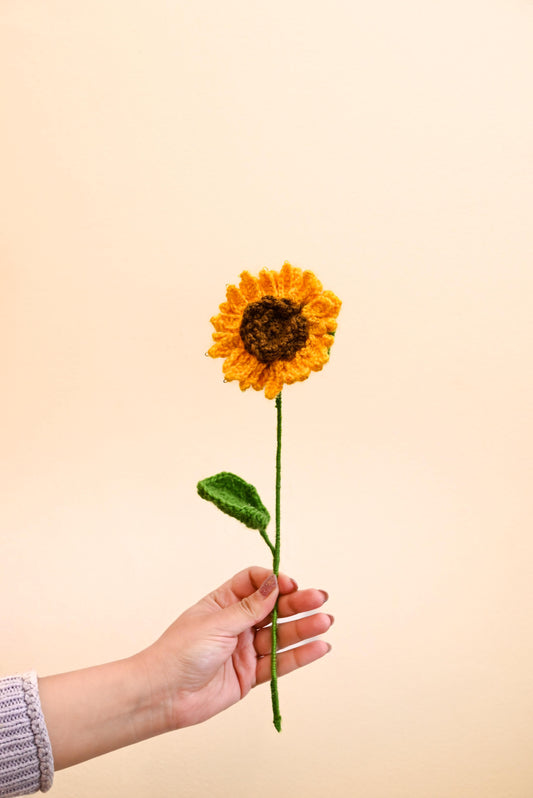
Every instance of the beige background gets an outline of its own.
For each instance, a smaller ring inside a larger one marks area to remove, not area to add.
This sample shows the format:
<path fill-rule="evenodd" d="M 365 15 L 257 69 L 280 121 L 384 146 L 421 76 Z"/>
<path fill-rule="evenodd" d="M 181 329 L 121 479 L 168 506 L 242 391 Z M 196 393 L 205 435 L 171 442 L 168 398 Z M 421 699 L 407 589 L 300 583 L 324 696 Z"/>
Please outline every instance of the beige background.
<path fill-rule="evenodd" d="M 126 656 L 152 641 L 181 610 L 240 568 L 269 560 L 261 540 L 196 497 L 195 481 L 221 469 L 235 470 L 256 484 L 268 505 L 273 503 L 274 406 L 259 395 L 222 382 L 221 363 L 203 357 L 211 341 L 209 319 L 242 269 L 279 268 L 285 259 L 316 272 L 344 301 L 333 357 L 325 372 L 285 391 L 283 570 L 331 593 L 333 654 L 281 684 L 285 730 L 279 738 L 270 725 L 269 691 L 257 689 L 247 701 L 203 726 L 170 735 L 57 774 L 53 795 L 79 798 L 272 796 L 395 798 L 530 798 L 533 793 L 532 480 L 533 120 L 533 4 L 524 0 L 467 0 L 383 2 L 102 0 L 3 0 L 0 9 L 1 205 L 0 390 L 1 672 L 35 668 L 42 675 Z"/>

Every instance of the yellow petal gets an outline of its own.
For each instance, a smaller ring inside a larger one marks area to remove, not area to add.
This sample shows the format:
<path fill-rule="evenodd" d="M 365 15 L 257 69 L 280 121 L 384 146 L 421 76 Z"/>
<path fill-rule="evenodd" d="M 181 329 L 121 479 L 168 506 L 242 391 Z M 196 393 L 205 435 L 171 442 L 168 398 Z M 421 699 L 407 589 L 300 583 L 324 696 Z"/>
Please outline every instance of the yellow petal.
<path fill-rule="evenodd" d="M 329 360 L 328 345 L 324 342 L 323 337 L 312 337 L 308 345 L 301 351 L 302 357 L 312 371 L 320 371 Z"/>
<path fill-rule="evenodd" d="M 278 277 L 278 286 L 281 297 L 292 299 L 298 296 L 302 285 L 302 273 L 301 269 L 292 266 L 289 262 L 285 262 L 283 265 Z"/>
<path fill-rule="evenodd" d="M 325 335 L 328 331 L 328 327 L 326 321 L 322 320 L 315 319 L 309 322 L 309 335 Z"/>
<path fill-rule="evenodd" d="M 245 380 L 254 368 L 257 360 L 243 349 L 233 351 L 226 359 L 223 365 L 223 372 L 228 380 Z"/>
<path fill-rule="evenodd" d="M 260 289 L 258 280 L 247 271 L 244 271 L 241 275 L 241 281 L 239 287 L 240 292 L 249 303 L 258 301 L 262 297 L 262 293 Z"/>
<path fill-rule="evenodd" d="M 305 303 L 309 301 L 314 297 L 318 295 L 322 292 L 322 285 L 316 276 L 311 271 L 304 271 L 302 277 L 302 283 L 297 296 L 295 300 L 302 303 Z"/>
<path fill-rule="evenodd" d="M 302 381 L 308 378 L 311 372 L 311 369 L 308 363 L 303 356 L 302 356 L 300 351 L 292 360 L 285 363 L 284 374 L 284 380 L 288 385 L 298 381 Z"/>
<path fill-rule="evenodd" d="M 231 315 L 222 313 L 210 320 L 216 331 L 223 332 L 234 332 L 238 330 L 240 326 L 241 318 L 239 315 Z"/>
<path fill-rule="evenodd" d="M 247 376 L 240 381 L 240 388 L 244 391 L 251 387 L 252 387 L 256 390 L 261 390 L 264 386 L 267 377 L 266 372 L 268 367 L 264 364 L 256 361 L 255 366 L 250 371 Z"/>
<path fill-rule="evenodd" d="M 259 283 L 263 296 L 271 296 L 278 297 L 278 287 L 275 272 L 263 268 L 259 274 Z"/>
<path fill-rule="evenodd" d="M 317 354 L 315 359 L 311 365 L 312 371 L 317 372 L 322 370 L 324 366 L 328 363 L 329 357 L 328 348 L 326 347 Z"/>
<path fill-rule="evenodd" d="M 220 303 L 219 309 L 221 313 L 225 315 L 237 315 L 242 316 L 242 310 L 236 309 L 233 305 L 228 302 Z"/>
<path fill-rule="evenodd" d="M 219 341 L 206 351 L 209 357 L 228 357 L 233 350 L 233 344 L 229 343 L 226 341 Z"/>
<path fill-rule="evenodd" d="M 233 285 L 228 285 L 226 294 L 229 305 L 233 312 L 242 312 L 247 304 L 246 300 L 240 291 L 237 287 Z"/>
<path fill-rule="evenodd" d="M 268 368 L 268 375 L 265 386 L 265 395 L 267 399 L 275 399 L 282 389 L 283 385 L 282 370 L 281 366 L 279 362 L 275 362 Z"/>
<path fill-rule="evenodd" d="M 333 308 L 333 315 L 336 317 L 339 313 L 342 305 L 342 301 L 331 291 L 327 290 L 328 291 L 324 291 L 324 296 L 328 298 L 332 302 Z"/>
<path fill-rule="evenodd" d="M 338 309 L 335 311 L 335 305 L 331 298 L 324 293 L 323 293 L 313 299 L 305 305 L 302 311 L 304 316 L 311 321 L 318 320 L 324 320 L 327 318 L 334 318 L 338 313 Z"/>
<path fill-rule="evenodd" d="M 283 383 L 289 385 L 290 385 L 306 377 L 302 377 L 300 372 L 295 366 L 294 360 L 283 363 L 282 375 Z"/>
<path fill-rule="evenodd" d="M 240 348 L 240 335 L 232 332 L 217 331 L 219 332 L 213 332 L 212 336 L 213 340 L 217 343 L 226 343 L 232 347 L 232 349 Z"/>
<path fill-rule="evenodd" d="M 265 386 L 268 378 L 269 372 L 269 367 L 265 366 L 261 371 L 257 377 L 255 381 L 253 386 L 255 390 L 262 390 Z"/>
<path fill-rule="evenodd" d="M 242 356 L 247 354 L 243 346 L 239 346 L 234 348 L 232 352 L 228 356 L 225 361 L 223 365 L 223 370 L 225 371 L 233 367 L 238 361 Z"/>

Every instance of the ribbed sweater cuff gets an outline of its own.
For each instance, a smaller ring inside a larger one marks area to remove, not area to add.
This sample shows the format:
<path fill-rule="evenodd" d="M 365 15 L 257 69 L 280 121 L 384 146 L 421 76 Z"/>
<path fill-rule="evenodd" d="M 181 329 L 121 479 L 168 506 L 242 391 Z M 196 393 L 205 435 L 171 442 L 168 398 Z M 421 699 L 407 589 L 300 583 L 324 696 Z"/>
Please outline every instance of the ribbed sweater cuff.
<path fill-rule="evenodd" d="M 40 703 L 37 678 L 34 672 L 0 679 L 0 798 L 30 794 L 39 791 L 46 792 L 52 786 L 54 767 L 51 747 Z"/>

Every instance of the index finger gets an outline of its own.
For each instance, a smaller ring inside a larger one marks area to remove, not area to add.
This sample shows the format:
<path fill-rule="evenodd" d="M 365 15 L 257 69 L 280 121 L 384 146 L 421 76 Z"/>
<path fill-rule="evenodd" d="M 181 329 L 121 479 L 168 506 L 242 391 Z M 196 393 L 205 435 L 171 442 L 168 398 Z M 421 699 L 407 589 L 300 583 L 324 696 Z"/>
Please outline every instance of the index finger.
<path fill-rule="evenodd" d="M 267 569 L 259 566 L 251 566 L 238 573 L 220 587 L 216 592 L 230 592 L 239 601 L 249 596 L 261 587 L 264 581 L 272 574 L 272 570 Z M 280 595 L 290 594 L 297 590 L 297 583 L 285 574 L 278 574 L 278 584 Z"/>
<path fill-rule="evenodd" d="M 325 591 L 313 588 L 309 589 L 293 591 L 280 597 L 278 601 L 278 618 L 288 618 L 295 615 L 306 612 L 311 612 L 322 607 L 329 597 Z M 261 622 L 260 627 L 266 626 L 272 622 L 272 615 L 270 614 Z"/>

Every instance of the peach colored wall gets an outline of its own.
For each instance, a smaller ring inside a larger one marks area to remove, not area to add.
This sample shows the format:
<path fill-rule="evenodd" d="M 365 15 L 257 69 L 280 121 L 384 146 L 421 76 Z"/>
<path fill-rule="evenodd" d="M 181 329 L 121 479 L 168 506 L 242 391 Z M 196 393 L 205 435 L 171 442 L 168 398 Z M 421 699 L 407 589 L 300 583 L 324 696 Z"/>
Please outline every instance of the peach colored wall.
<path fill-rule="evenodd" d="M 272 504 L 274 405 L 221 381 L 220 364 L 203 357 L 210 342 L 209 319 L 242 269 L 278 268 L 285 259 L 314 271 L 345 301 L 332 359 L 325 372 L 285 391 L 284 571 L 331 592 L 333 654 L 280 686 L 286 731 L 278 738 L 270 725 L 268 690 L 256 690 L 248 701 L 201 727 L 144 743 L 58 774 L 53 795 L 83 798 L 278 796 L 389 798 L 528 798 L 533 794 L 532 478 L 533 124 L 533 5 L 525 0 L 367 2 L 107 0 L 3 0 L 0 7 L 0 270 L 0 528 L 1 672 L 35 667 L 41 675 L 125 656 L 152 641 L 179 611 L 239 568 L 269 561 L 258 538 L 198 499 L 195 481 L 224 467 L 244 474 Z"/>

